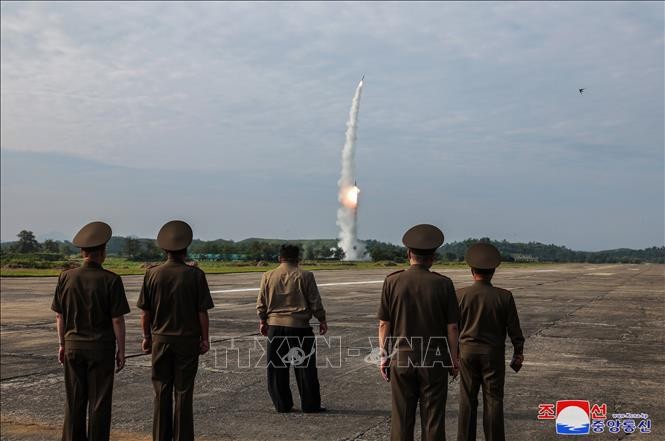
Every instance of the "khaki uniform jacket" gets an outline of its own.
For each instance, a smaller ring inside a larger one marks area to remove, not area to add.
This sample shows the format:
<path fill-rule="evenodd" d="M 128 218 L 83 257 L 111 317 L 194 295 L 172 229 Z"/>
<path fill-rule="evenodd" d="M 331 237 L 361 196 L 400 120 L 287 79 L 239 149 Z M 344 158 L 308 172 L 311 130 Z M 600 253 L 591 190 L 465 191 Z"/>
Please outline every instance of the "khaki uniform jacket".
<path fill-rule="evenodd" d="M 268 325 L 279 326 L 296 327 L 300 328 L 309 327 L 309 322 L 312 316 L 316 317 L 320 322 L 326 322 L 326 315 L 316 283 L 314 276 L 311 272 L 300 269 L 297 265 L 282 263 L 275 269 L 267 272 L 262 276 L 256 309 L 260 320 L 267 321 Z"/>
<path fill-rule="evenodd" d="M 428 353 L 438 348 L 429 345 L 447 342 L 447 325 L 457 323 L 459 318 L 458 307 L 453 282 L 447 277 L 432 271 L 421 265 L 411 265 L 407 270 L 399 271 L 386 276 L 383 286 L 380 305 L 377 316 L 380 320 L 390 322 L 390 334 L 399 358 L 403 358 L 401 352 L 411 352 L 418 357 L 424 349 Z M 445 352 L 447 358 L 448 350 L 447 346 Z M 420 340 L 424 346 L 420 347 Z"/>
<path fill-rule="evenodd" d="M 516 307 L 513 296 L 510 291 L 492 286 L 489 282 L 476 281 L 473 285 L 459 290 L 457 294 L 460 311 L 460 350 L 483 353 L 497 352 L 504 353 L 506 336 L 509 336 L 513 345 L 515 354 L 522 354 L 525 340 L 521 329 Z"/>
<path fill-rule="evenodd" d="M 63 271 L 59 277 L 51 308 L 55 312 L 63 316 L 65 331 L 64 338 L 66 347 L 70 349 L 93 349 L 114 348 L 116 340 L 111 319 L 121 316 L 130 312 L 121 278 L 117 274 L 103 269 L 101 265 L 93 262 L 84 262 L 81 267 Z"/>
<path fill-rule="evenodd" d="M 155 341 L 176 343 L 185 340 L 200 340 L 201 332 L 198 313 L 206 311 L 214 307 L 205 274 L 201 269 L 188 265 L 182 261 L 169 259 L 162 264 L 148 269 L 145 275 L 143 284 L 137 304 L 138 308 L 151 312 L 151 330 Z"/>

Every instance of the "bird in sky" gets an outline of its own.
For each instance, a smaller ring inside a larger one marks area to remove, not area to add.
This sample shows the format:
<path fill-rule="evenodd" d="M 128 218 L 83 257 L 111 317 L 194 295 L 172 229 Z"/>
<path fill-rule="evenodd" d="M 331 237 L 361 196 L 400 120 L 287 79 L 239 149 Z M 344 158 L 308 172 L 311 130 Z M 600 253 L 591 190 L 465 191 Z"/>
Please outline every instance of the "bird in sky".
<path fill-rule="evenodd" d="M 583 95 L 583 93 L 585 89 L 586 88 L 580 88 L 579 90 L 578 88 L 580 95 Z"/>

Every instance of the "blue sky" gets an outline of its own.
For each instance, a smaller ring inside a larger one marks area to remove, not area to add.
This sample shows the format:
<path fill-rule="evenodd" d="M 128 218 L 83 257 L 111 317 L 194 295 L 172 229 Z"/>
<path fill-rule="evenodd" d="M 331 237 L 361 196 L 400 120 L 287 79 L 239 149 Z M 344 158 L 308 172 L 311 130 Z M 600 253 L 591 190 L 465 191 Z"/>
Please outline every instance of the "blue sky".
<path fill-rule="evenodd" d="M 56 232 L 68 237 L 89 220 L 104 219 L 121 235 L 154 236 L 163 222 L 180 217 L 192 223 L 196 237 L 238 239 L 249 237 L 312 238 L 336 237 L 337 182 L 347 116 L 355 86 L 364 72 L 366 81 L 360 110 L 356 165 L 361 196 L 359 230 L 361 237 L 397 242 L 410 225 L 428 221 L 441 227 L 449 241 L 483 236 L 514 241 L 539 241 L 588 250 L 664 245 L 664 3 L 198 3 L 2 3 L 1 55 L 2 240 L 10 240 L 24 227 L 42 235 Z"/>

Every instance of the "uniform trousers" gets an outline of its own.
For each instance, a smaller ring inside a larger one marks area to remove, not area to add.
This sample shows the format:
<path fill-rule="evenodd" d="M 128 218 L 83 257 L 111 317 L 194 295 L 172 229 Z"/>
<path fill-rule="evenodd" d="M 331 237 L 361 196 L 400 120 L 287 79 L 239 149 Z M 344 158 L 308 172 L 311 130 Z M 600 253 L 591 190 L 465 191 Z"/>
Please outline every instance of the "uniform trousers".
<path fill-rule="evenodd" d="M 505 370 L 505 357 L 503 351 L 489 350 L 484 353 L 468 352 L 461 348 L 460 353 L 460 391 L 458 425 L 458 441 L 476 441 L 478 396 L 479 390 L 482 386 L 483 400 L 483 427 L 486 441 L 505 441 L 503 406 Z"/>
<path fill-rule="evenodd" d="M 152 381 L 155 394 L 154 400 L 153 441 L 194 441 L 193 404 L 193 396 L 195 379 L 198 367 L 199 353 L 199 341 L 194 339 L 175 342 L 153 341 L 152 348 Z"/>
<path fill-rule="evenodd" d="M 63 441 L 109 441 L 112 407 L 112 396 L 115 362 L 115 352 L 113 347 L 98 349 L 77 349 L 65 347 L 64 369 L 66 392 L 65 415 L 62 438 Z M 86 431 L 86 412 L 88 416 L 88 426 Z"/>
<path fill-rule="evenodd" d="M 311 327 L 301 328 L 269 325 L 268 329 L 267 358 L 267 373 L 268 391 L 277 412 L 289 412 L 294 405 L 289 383 L 290 371 L 289 367 L 293 365 L 297 384 L 301 400 L 301 407 L 303 412 L 316 411 L 321 407 L 320 388 L 316 363 L 316 353 L 315 338 Z"/>
<path fill-rule="evenodd" d="M 391 363 L 390 376 L 392 399 L 391 428 L 391 441 L 410 441 L 414 439 L 414 430 L 417 406 L 420 401 L 420 409 L 422 440 L 431 441 L 440 441 L 445 440 L 445 412 L 447 396 L 447 386 L 448 369 L 440 364 L 436 364 L 428 366 L 412 366 L 394 359 Z"/>

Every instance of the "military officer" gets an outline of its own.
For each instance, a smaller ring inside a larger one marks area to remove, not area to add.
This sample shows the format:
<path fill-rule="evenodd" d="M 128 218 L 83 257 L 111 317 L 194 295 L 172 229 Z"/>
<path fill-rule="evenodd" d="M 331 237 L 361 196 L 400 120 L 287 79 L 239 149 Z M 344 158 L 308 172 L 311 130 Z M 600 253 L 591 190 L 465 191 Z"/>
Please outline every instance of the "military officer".
<path fill-rule="evenodd" d="M 83 227 L 73 239 L 72 243 L 81 249 L 83 263 L 81 267 L 64 271 L 60 274 L 51 308 L 56 314 L 56 326 L 60 341 L 58 359 L 64 367 L 66 394 L 65 417 L 62 441 L 97 440 L 108 440 L 110 433 L 114 371 L 119 372 L 125 365 L 125 326 L 124 315 L 130 312 L 121 277 L 102 268 L 106 255 L 106 244 L 111 237 L 112 231 L 110 226 L 103 222 L 91 222 Z M 86 414 L 90 415 L 86 431 Z"/>
<path fill-rule="evenodd" d="M 157 237 L 157 245 L 166 252 L 168 259 L 163 264 L 149 268 L 146 272 L 137 305 L 142 311 L 141 324 L 143 331 L 142 350 L 147 353 L 152 353 L 152 379 L 155 395 L 154 402 L 153 441 L 194 441 L 193 412 L 193 392 L 200 354 L 205 354 L 209 349 L 209 323 L 208 310 L 214 307 L 205 275 L 201 269 L 186 264 L 187 248 L 191 243 L 193 235 L 191 227 L 183 221 L 173 220 L 162 226 Z M 173 404 L 175 395 L 175 409 Z"/>
<path fill-rule="evenodd" d="M 391 383 L 392 397 L 391 440 L 413 440 L 416 408 L 420 401 L 420 409 L 423 440 L 445 440 L 445 415 L 448 369 L 452 366 L 452 375 L 457 376 L 457 332 L 458 310 L 453 283 L 449 278 L 430 270 L 435 257 L 435 251 L 444 242 L 444 234 L 434 225 L 422 224 L 411 228 L 403 235 L 403 244 L 408 248 L 409 268 L 388 275 L 384 282 L 378 315 L 379 321 L 379 342 L 382 354 L 380 369 L 383 378 Z M 392 342 L 391 356 L 386 355 L 389 349 Z"/>
<path fill-rule="evenodd" d="M 306 413 L 315 413 L 325 411 L 321 404 L 320 390 L 316 362 L 316 344 L 314 335 L 309 323 L 313 315 L 319 322 L 319 334 L 324 335 L 327 331 L 326 313 L 313 274 L 299 268 L 299 250 L 297 246 L 285 244 L 280 249 L 280 263 L 279 267 L 264 274 L 260 284 L 260 290 L 257 300 L 257 312 L 259 319 L 259 329 L 261 334 L 268 337 L 267 350 L 267 377 L 269 394 L 278 413 L 289 412 L 294 405 L 289 385 L 289 366 L 294 364 L 295 376 L 300 394 L 302 411 Z"/>
<path fill-rule="evenodd" d="M 489 243 L 478 243 L 469 247 L 464 258 L 471 268 L 474 284 L 457 292 L 457 296 L 460 310 L 460 396 L 458 422 L 458 441 L 476 440 L 476 425 L 479 388 L 483 390 L 483 425 L 486 441 L 501 441 L 505 439 L 504 430 L 503 407 L 505 368 L 505 346 L 506 334 L 510 337 L 514 352 L 511 368 L 518 371 L 524 361 L 523 352 L 524 338 L 521 330 L 515 303 L 511 292 L 491 285 L 491 280 L 501 261 L 500 252 Z"/>

